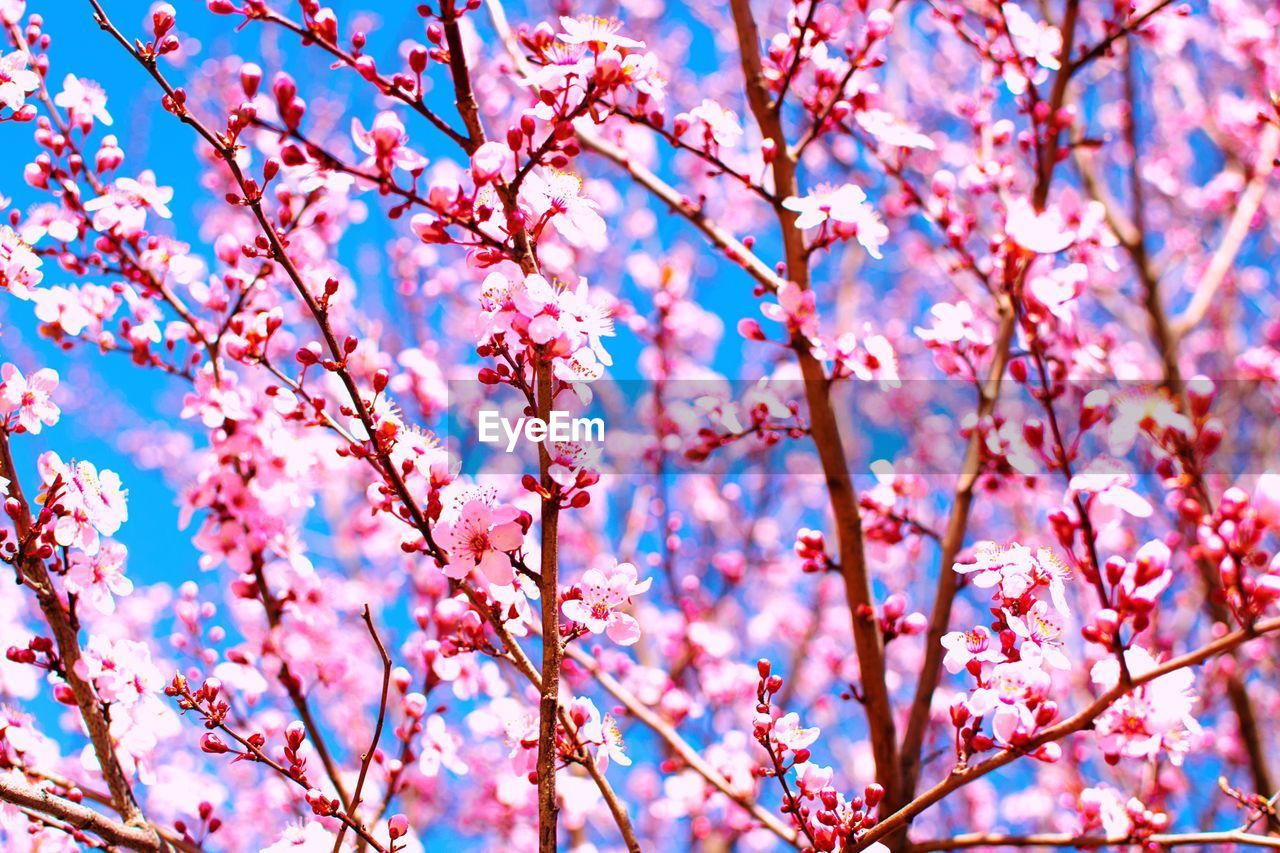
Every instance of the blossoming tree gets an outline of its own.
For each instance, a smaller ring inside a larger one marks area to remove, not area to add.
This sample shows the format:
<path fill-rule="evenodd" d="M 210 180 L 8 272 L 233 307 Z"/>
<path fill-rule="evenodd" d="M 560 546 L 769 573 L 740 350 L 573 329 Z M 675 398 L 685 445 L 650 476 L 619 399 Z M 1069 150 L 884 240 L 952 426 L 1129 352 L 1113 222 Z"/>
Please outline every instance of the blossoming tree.
<path fill-rule="evenodd" d="M 940 851 L 953 849 L 1279 847 L 1280 461 L 1279 198 L 1271 181 L 1280 149 L 1280 9 L 1267 0 L 989 2 L 982 0 L 553 4 L 444 0 L 341 12 L 312 0 L 210 0 L 205 4 L 1 0 L 0 125 L 13 152 L 35 135 L 30 161 L 6 158 L 1 229 L 0 556 L 11 579 L 0 599 L 0 836 L 5 850 L 302 851 L 455 849 Z M 555 412 L 603 411 L 604 442 L 535 440 L 526 453 L 476 452 L 474 414 L 483 405 L 546 423 Z M 148 426 L 114 436 L 115 460 L 77 458 L 115 388 Z M 129 482 L 157 468 L 177 496 L 184 533 L 168 530 Z M 115 120 L 133 100 L 182 145 L 149 147 Z M 129 552 L 144 539 L 191 540 L 196 556 L 153 566 Z M 124 65 L 135 89 L 107 92 L 94 75 Z M 74 50 L 61 33 L 90 25 L 93 48 Z"/>

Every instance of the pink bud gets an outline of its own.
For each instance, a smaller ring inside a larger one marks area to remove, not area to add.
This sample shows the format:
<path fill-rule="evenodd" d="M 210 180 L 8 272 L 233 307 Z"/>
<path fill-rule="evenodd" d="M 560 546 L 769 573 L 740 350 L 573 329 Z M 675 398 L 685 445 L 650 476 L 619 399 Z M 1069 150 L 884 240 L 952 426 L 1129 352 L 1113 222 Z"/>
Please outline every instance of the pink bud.
<path fill-rule="evenodd" d="M 494 141 L 489 141 L 480 146 L 472 156 L 471 161 L 471 171 L 477 186 L 487 184 L 501 177 L 503 171 L 511 161 L 511 151 L 508 147 Z"/>
<path fill-rule="evenodd" d="M 261 67 L 255 63 L 250 62 L 245 64 L 241 67 L 240 78 L 242 88 L 247 98 L 253 98 L 259 89 L 263 74 Z"/>
<path fill-rule="evenodd" d="M 894 21 L 892 13 L 886 9 L 881 8 L 871 11 L 867 17 L 867 32 L 870 37 L 877 40 L 882 39 L 891 33 L 894 27 Z"/>
<path fill-rule="evenodd" d="M 759 322 L 752 318 L 744 318 L 738 322 L 737 328 L 738 332 L 744 339 L 755 341 L 765 341 L 766 337 Z"/>
<path fill-rule="evenodd" d="M 230 748 L 212 732 L 206 732 L 200 739 L 200 747 L 203 752 L 210 754 L 223 754 L 229 752 Z"/>

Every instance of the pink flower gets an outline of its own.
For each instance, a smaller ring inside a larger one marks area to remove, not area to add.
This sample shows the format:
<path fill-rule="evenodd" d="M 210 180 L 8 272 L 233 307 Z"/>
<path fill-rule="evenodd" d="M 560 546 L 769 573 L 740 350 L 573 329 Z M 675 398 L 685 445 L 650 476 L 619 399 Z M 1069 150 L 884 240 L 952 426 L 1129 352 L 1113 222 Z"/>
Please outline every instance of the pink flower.
<path fill-rule="evenodd" d="M 63 83 L 63 89 L 54 99 L 55 104 L 67 110 L 69 120 L 86 131 L 91 129 L 95 120 L 103 125 L 110 126 L 113 120 L 105 108 L 107 98 L 102 88 L 92 81 L 81 79 L 72 74 L 67 74 Z"/>
<path fill-rule="evenodd" d="M 1075 233 L 1067 229 L 1061 214 L 1056 208 L 1052 207 L 1038 214 L 1027 199 L 1019 197 L 1010 204 L 1007 212 L 1005 230 L 1008 237 L 1017 245 L 1030 252 L 1040 254 L 1055 254 L 1068 248 L 1076 239 Z"/>
<path fill-rule="evenodd" d="M 407 146 L 408 138 L 403 124 L 393 111 L 383 111 L 376 116 L 371 129 L 366 129 L 357 117 L 352 119 L 352 134 L 356 147 L 369 156 L 361 165 L 366 167 L 375 166 L 381 174 L 389 173 L 393 166 L 412 172 L 425 168 L 428 160 Z"/>
<path fill-rule="evenodd" d="M 948 672 L 955 674 L 965 669 L 972 660 L 982 663 L 997 663 L 1005 659 L 998 643 L 993 645 L 993 638 L 990 631 L 982 626 L 976 626 L 968 632 L 949 632 L 941 638 L 941 645 L 948 650 L 942 661 Z"/>
<path fill-rule="evenodd" d="M 606 228 L 604 219 L 599 215 L 597 203 L 582 194 L 583 184 L 579 177 L 569 172 L 540 168 L 536 168 L 527 174 L 521 188 L 521 200 L 530 207 L 535 221 L 549 221 L 566 241 L 575 247 L 603 250 L 606 245 Z"/>
<path fill-rule="evenodd" d="M 9 225 L 0 225 L 0 284 L 17 298 L 25 300 L 31 298 L 32 290 L 43 278 L 43 274 L 40 270 L 42 260 L 20 236 Z"/>
<path fill-rule="evenodd" d="M 320 823 L 316 821 L 306 821 L 289 825 L 274 843 L 262 849 L 261 853 L 330 853 L 334 843 L 334 835 Z"/>
<path fill-rule="evenodd" d="M 0 409 L 6 414 L 17 412 L 19 426 L 31 434 L 40 434 L 43 425 L 52 426 L 57 423 L 60 415 L 59 407 L 52 401 L 52 394 L 59 382 L 58 373 L 46 367 L 36 371 L 30 378 L 26 378 L 13 364 L 5 363 L 0 369 L 0 376 L 3 380 L 0 390 Z"/>
<path fill-rule="evenodd" d="M 1142 759 L 1153 759 L 1162 749 L 1168 752 L 1171 761 L 1176 765 L 1190 748 L 1192 738 L 1200 733 L 1200 726 L 1190 712 L 1198 699 L 1194 686 L 1194 673 L 1184 667 L 1164 675 L 1136 688 L 1108 708 L 1094 723 L 1099 745 L 1106 755 Z M 1113 656 L 1097 662 L 1091 670 L 1091 680 L 1103 690 L 1113 689 L 1120 680 L 1120 665 Z M 1132 677 L 1140 677 L 1157 668 L 1158 664 L 1145 648 L 1134 646 L 1124 652 L 1125 665 Z"/>
<path fill-rule="evenodd" d="M 79 547 L 85 554 L 95 555 L 99 547 L 99 535 L 112 536 L 127 519 L 127 491 L 122 488 L 118 475 L 108 470 L 98 471 L 92 463 L 85 461 L 75 462 L 68 467 L 55 452 L 46 452 L 39 457 L 38 466 L 46 489 L 57 480 L 61 482 L 56 503 L 64 509 L 55 522 L 54 537 L 59 545 Z"/>
<path fill-rule="evenodd" d="M 1076 263 L 1044 274 L 1033 276 L 1027 284 L 1026 295 L 1030 303 L 1042 309 L 1066 325 L 1074 323 L 1078 298 L 1083 291 L 1088 275 L 1088 267 L 1081 263 Z"/>
<path fill-rule="evenodd" d="M 574 699 L 570 709 L 570 716 L 577 728 L 577 735 L 579 740 L 597 747 L 595 758 L 597 765 L 603 772 L 611 761 L 623 766 L 628 766 L 632 763 L 630 758 L 626 753 L 620 732 L 614 719 L 608 715 L 602 716 L 592 700 L 583 696 Z"/>
<path fill-rule="evenodd" d="M 1032 733 L 1036 726 L 1032 708 L 1047 696 L 1051 683 L 1050 677 L 1034 661 L 1022 660 L 999 664 L 994 667 L 985 685 L 975 690 L 968 699 L 968 710 L 975 716 L 992 716 L 992 732 L 1000 742 L 1011 743 L 1016 735 Z"/>
<path fill-rule="evenodd" d="M 806 230 L 829 221 L 836 223 L 835 230 L 837 236 L 842 238 L 855 237 L 871 256 L 878 259 L 883 257 L 879 248 L 888 240 L 889 232 L 876 211 L 867 201 L 866 193 L 860 188 L 850 183 L 836 188 L 820 187 L 804 197 L 789 197 L 783 201 L 783 207 L 799 214 L 796 220 L 796 227 Z"/>
<path fill-rule="evenodd" d="M 109 541 L 103 544 L 96 555 L 90 556 L 80 552 L 73 552 L 70 567 L 65 577 L 65 585 L 68 591 L 88 600 L 100 613 L 109 614 L 115 612 L 115 602 L 113 596 L 128 596 L 133 590 L 133 583 L 124 575 L 124 566 L 127 554 L 125 547 L 119 542 Z"/>
<path fill-rule="evenodd" d="M 1010 602 L 1019 602 L 1024 596 L 1046 586 L 1052 601 L 1059 612 L 1065 615 L 1068 611 L 1065 594 L 1065 582 L 1068 575 L 1067 569 L 1050 550 L 1042 548 L 1035 551 L 1017 543 L 1002 547 L 988 541 L 976 544 L 971 562 L 957 563 L 953 569 L 960 574 L 974 573 L 974 585 L 979 588 L 997 588 L 1000 596 Z"/>
<path fill-rule="evenodd" d="M 786 280 L 779 288 L 776 294 L 777 303 L 764 303 L 761 307 L 762 314 L 767 318 L 785 324 L 789 332 L 797 332 L 806 337 L 813 338 L 819 333 L 815 297 L 812 292 L 804 289 L 792 282 Z"/>
<path fill-rule="evenodd" d="M 449 559 L 444 571 L 446 576 L 457 579 L 465 578 L 474 571 L 480 572 L 489 582 L 499 585 L 510 585 L 515 577 L 508 554 L 522 547 L 524 531 L 520 523 L 520 511 L 509 505 L 494 505 L 495 496 L 487 491 L 475 496 L 468 497 L 458 508 L 453 520 L 444 523 L 436 530 L 439 543 L 449 552 Z"/>
<path fill-rule="evenodd" d="M 36 90 L 39 85 L 39 76 L 32 70 L 28 68 L 28 57 L 25 51 L 12 51 L 0 58 L 0 106 L 4 106 L 16 112 L 24 105 L 26 95 Z"/>
<path fill-rule="evenodd" d="M 594 634 L 606 633 L 616 643 L 626 646 L 634 644 L 640 636 L 640 626 L 634 617 L 620 609 L 634 596 L 647 591 L 653 579 L 639 583 L 636 568 L 629 563 L 621 563 L 605 569 L 588 569 L 576 588 L 580 597 L 570 598 L 563 603 L 562 609 L 566 617 L 578 623 Z"/>
<path fill-rule="evenodd" d="M 148 645 L 127 639 L 111 640 L 100 634 L 92 634 L 89 639 L 76 666 L 78 676 L 92 683 L 98 695 L 104 702 L 130 704 L 136 703 L 161 690 L 166 679 L 153 663 Z"/>
<path fill-rule="evenodd" d="M 1123 604 L 1136 610 L 1143 611 L 1151 609 L 1160 595 L 1172 582 L 1173 574 L 1169 567 L 1172 554 L 1168 546 L 1160 540 L 1151 540 L 1139 548 L 1133 561 L 1127 563 L 1116 588 Z"/>
<path fill-rule="evenodd" d="M 931 306 L 932 324 L 929 328 L 916 326 L 915 333 L 926 342 L 932 344 L 953 344 L 964 342 L 984 347 L 992 344 L 992 336 L 989 329 L 979 325 L 971 305 L 967 302 L 952 303 L 940 302 Z"/>
<path fill-rule="evenodd" d="M 481 145 L 471 157 L 471 169 L 473 177 L 477 185 L 489 183 L 500 177 L 512 162 L 510 147 L 498 142 L 490 141 Z"/>
<path fill-rule="evenodd" d="M 1070 479 L 1069 489 L 1074 492 L 1090 493 L 1089 508 L 1095 511 L 1095 522 L 1101 526 L 1110 526 L 1120 524 L 1124 515 L 1140 518 L 1149 518 L 1153 512 L 1152 504 L 1131 488 L 1135 482 L 1133 475 L 1126 471 L 1118 461 L 1105 457 L 1099 457 L 1092 460 L 1085 469 Z"/>
<path fill-rule="evenodd" d="M 57 286 L 32 292 L 32 298 L 35 303 L 35 315 L 41 321 L 56 327 L 62 332 L 73 337 L 79 335 L 97 319 L 96 314 L 89 309 L 89 305 L 106 310 L 107 306 L 96 298 L 99 293 L 92 284 L 81 287 L 71 287 Z"/>
<path fill-rule="evenodd" d="M 801 727 L 798 713 L 792 712 L 780 717 L 772 726 L 772 738 L 779 744 L 793 751 L 806 748 L 815 742 L 820 734 L 820 729 L 816 727 Z"/>
<path fill-rule="evenodd" d="M 1070 663 L 1063 651 L 1064 619 L 1047 601 L 1037 600 L 1023 615 L 1015 615 L 1006 608 L 1004 615 L 1006 622 L 1016 635 L 1026 641 L 1021 647 L 1021 653 L 1024 659 L 1039 658 L 1052 667 L 1063 670 L 1070 669 Z"/>
<path fill-rule="evenodd" d="M 701 123 L 706 140 L 717 145 L 726 146 L 735 145 L 744 134 L 735 114 L 712 99 L 705 99 L 697 106 L 688 112 L 689 120 Z"/>
<path fill-rule="evenodd" d="M 117 178 L 104 195 L 86 201 L 83 206 L 85 210 L 94 214 L 92 222 L 94 229 L 103 232 L 119 231 L 122 236 L 133 237 L 143 232 L 146 225 L 146 210 L 150 209 L 163 219 L 172 218 L 167 205 L 173 198 L 174 190 L 169 187 L 158 187 L 152 170 L 144 170 L 137 179 L 126 177 Z"/>
<path fill-rule="evenodd" d="M 860 342 L 853 333 L 845 333 L 836 340 L 834 358 L 844 373 L 863 381 L 878 381 L 882 389 L 900 387 L 897 355 L 891 343 L 882 335 L 869 334 Z"/>
<path fill-rule="evenodd" d="M 1031 81 L 1038 84 L 1044 81 L 1047 75 L 1039 69 L 1057 70 L 1060 66 L 1059 56 L 1062 50 L 1062 35 L 1056 27 L 1036 21 L 1016 3 L 1006 1 L 1000 8 L 1008 27 L 1009 37 L 1021 58 L 1027 58 L 1039 66 Z M 1004 79 L 1011 93 L 1019 96 L 1026 90 L 1028 79 L 1020 64 L 1005 63 Z"/>
<path fill-rule="evenodd" d="M 936 147 L 930 138 L 902 121 L 886 110 L 876 109 L 866 109 L 855 112 L 856 120 L 861 127 L 881 142 L 889 146 L 932 150 Z M 886 10 L 875 10 L 882 13 Z"/>
<path fill-rule="evenodd" d="M 561 16 L 560 21 L 563 31 L 557 38 L 566 44 L 577 45 L 587 45 L 594 51 L 598 52 L 606 48 L 637 49 L 645 47 L 644 42 L 617 35 L 622 25 L 617 19 L 585 15 L 574 17 Z"/>

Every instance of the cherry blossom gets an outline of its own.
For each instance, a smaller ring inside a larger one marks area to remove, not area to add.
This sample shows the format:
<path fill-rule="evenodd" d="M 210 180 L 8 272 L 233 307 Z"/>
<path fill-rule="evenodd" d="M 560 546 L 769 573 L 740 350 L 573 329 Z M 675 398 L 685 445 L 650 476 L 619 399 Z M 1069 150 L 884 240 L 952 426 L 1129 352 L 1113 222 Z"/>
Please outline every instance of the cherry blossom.
<path fill-rule="evenodd" d="M 846 184 L 836 188 L 820 188 L 803 197 L 789 197 L 783 201 L 783 206 L 799 214 L 796 219 L 796 227 L 806 230 L 830 221 L 837 224 L 833 227 L 836 235 L 842 238 L 855 237 L 873 258 L 882 258 L 881 247 L 889 238 L 889 231 L 874 208 L 869 204 L 865 191 L 853 184 Z"/>
<path fill-rule="evenodd" d="M 1005 226 L 1006 234 L 1020 247 L 1032 253 L 1052 255 L 1063 251 L 1075 242 L 1076 235 L 1066 227 L 1060 212 L 1053 208 L 1039 213 L 1024 199 L 1017 199 L 1008 211 Z"/>
<path fill-rule="evenodd" d="M 524 540 L 519 509 L 509 505 L 496 504 L 493 494 L 485 492 L 477 495 L 465 495 L 457 498 L 457 507 L 452 516 L 441 525 L 440 538 L 450 555 L 446 571 L 447 576 L 461 579 L 478 570 L 491 584 L 507 585 L 513 581 L 514 575 L 508 554 L 520 548 Z"/>
<path fill-rule="evenodd" d="M 27 95 L 36 90 L 39 85 L 39 76 L 28 67 L 28 54 L 24 51 L 14 51 L 0 56 L 0 105 L 16 112 L 23 107 Z"/>
<path fill-rule="evenodd" d="M 1111 762 L 1120 758 L 1150 759 L 1164 750 L 1175 765 L 1182 763 L 1184 754 L 1192 748 L 1194 739 L 1201 729 L 1191 712 L 1197 700 L 1193 675 L 1184 669 L 1159 677 L 1121 699 L 1100 716 L 1096 730 L 1099 745 Z M 1124 652 L 1124 663 L 1130 677 L 1141 676 L 1157 668 L 1157 662 L 1145 648 L 1133 647 Z M 1121 677 L 1120 664 L 1113 657 L 1096 663 L 1091 670 L 1091 680 L 1103 690 L 1113 688 Z"/>
<path fill-rule="evenodd" d="M 101 536 L 112 536 L 127 519 L 127 491 L 123 489 L 119 476 L 111 470 L 99 471 L 93 463 L 86 461 L 63 463 L 57 453 L 51 451 L 40 455 L 39 466 L 45 486 L 51 488 L 56 482 L 60 488 L 57 493 L 58 505 L 62 507 L 54 527 L 54 536 L 58 544 L 65 546 L 77 545 L 87 556 L 95 555 L 98 551 Z"/>
<path fill-rule="evenodd" d="M 43 279 L 41 258 L 33 252 L 31 247 L 9 225 L 0 226 L 0 282 L 8 292 L 20 299 L 30 299 L 34 289 Z"/>
<path fill-rule="evenodd" d="M 31 434 L 39 434 L 43 426 L 53 426 L 59 421 L 60 409 L 52 400 L 52 395 L 59 382 L 58 374 L 50 368 L 42 368 L 26 378 L 13 364 L 5 363 L 0 369 L 0 406 L 6 414 L 17 414 L 17 424 Z"/>
<path fill-rule="evenodd" d="M 605 244 L 605 222 L 598 212 L 598 203 L 583 194 L 582 180 L 576 175 L 563 171 L 536 169 L 529 173 L 522 186 L 521 198 L 530 208 L 535 222 L 549 222 L 564 239 L 576 246 L 601 250 Z"/>
<path fill-rule="evenodd" d="M 92 81 L 81 79 L 72 74 L 67 74 L 63 81 L 62 89 L 54 98 L 55 105 L 68 110 L 68 119 L 87 132 L 92 128 L 95 121 L 106 126 L 112 125 L 112 118 L 106 110 L 106 96 L 102 88 Z"/>
<path fill-rule="evenodd" d="M 651 577 L 640 583 L 636 568 L 629 563 L 618 563 L 604 569 L 591 568 L 584 573 L 581 580 L 575 587 L 577 594 L 566 599 L 562 607 L 565 616 L 581 625 L 593 634 L 606 633 L 611 640 L 623 646 L 633 645 L 639 639 L 641 631 L 638 621 L 630 614 L 621 610 L 634 596 L 647 592 L 652 582 Z"/>
<path fill-rule="evenodd" d="M 167 206 L 174 196 L 172 188 L 156 186 L 154 173 L 147 169 L 137 178 L 122 177 L 115 180 L 107 194 L 89 200 L 84 203 L 84 210 L 94 213 L 92 223 L 95 230 L 102 231 L 119 231 L 123 236 L 130 237 L 137 235 L 145 228 L 147 210 L 153 210 L 157 216 L 167 219 L 172 215 Z"/>
<path fill-rule="evenodd" d="M 116 608 L 115 597 L 129 595 L 133 590 L 133 583 L 123 574 L 127 552 L 123 545 L 114 541 L 107 541 L 101 546 L 96 554 L 92 556 L 78 552 L 74 554 L 65 579 L 67 591 L 82 597 L 101 613 L 112 614 Z"/>
<path fill-rule="evenodd" d="M 402 122 L 394 112 L 384 110 L 376 116 L 370 128 L 366 129 L 358 117 L 352 119 L 351 131 L 356 147 L 369 156 L 362 165 L 375 167 L 379 172 L 388 173 L 394 167 L 409 171 L 417 171 L 425 168 L 427 160 L 407 146 L 408 137 Z"/>

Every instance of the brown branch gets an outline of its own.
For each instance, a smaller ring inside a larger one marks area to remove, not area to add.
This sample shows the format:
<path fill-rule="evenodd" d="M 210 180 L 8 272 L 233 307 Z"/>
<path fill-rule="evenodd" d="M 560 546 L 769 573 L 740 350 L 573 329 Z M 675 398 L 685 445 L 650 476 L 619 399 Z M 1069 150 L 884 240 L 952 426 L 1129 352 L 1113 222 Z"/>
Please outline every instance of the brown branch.
<path fill-rule="evenodd" d="M 267 9 L 257 17 L 262 20 L 276 24 L 298 35 L 304 45 L 314 43 L 365 78 L 374 83 L 383 94 L 401 101 L 428 120 L 437 129 L 459 145 L 465 145 L 465 137 L 451 127 L 425 105 L 420 94 L 411 94 L 395 85 L 384 76 L 376 72 L 371 75 L 368 69 L 360 69 L 357 65 L 357 57 L 333 43 L 324 40 L 317 31 L 283 16 L 273 10 Z"/>
<path fill-rule="evenodd" d="M 809 411 L 811 433 L 825 476 L 837 536 L 840 570 L 843 577 L 878 783 L 885 789 L 887 799 L 894 801 L 900 786 L 896 730 L 886 679 L 883 636 L 868 613 L 874 606 L 856 490 L 850 474 L 839 427 L 829 394 L 830 384 L 822 363 L 813 355 L 809 341 L 797 331 L 792 334 L 791 346 L 795 350 L 803 380 Z M 772 166 L 775 190 L 780 199 L 800 195 L 796 174 L 796 160 L 788 144 L 779 114 L 772 109 L 760 53 L 760 37 L 748 0 L 731 0 L 749 106 L 763 135 L 774 143 L 776 154 Z M 798 214 L 783 207 L 779 201 L 774 207 L 784 245 L 787 278 L 806 291 L 810 288 L 809 255 L 802 230 L 796 227 Z"/>
<path fill-rule="evenodd" d="M 159 853 L 176 849 L 198 853 L 200 848 L 177 839 L 163 840 L 151 827 L 120 823 L 83 805 L 56 796 L 43 789 L 8 776 L 0 775 L 0 800 L 44 815 L 48 815 L 76 829 L 93 833 L 109 844 L 137 851 L 153 851 Z"/>

